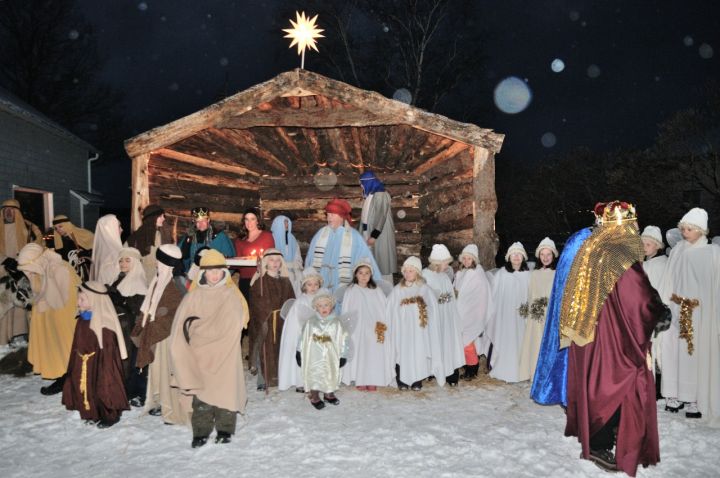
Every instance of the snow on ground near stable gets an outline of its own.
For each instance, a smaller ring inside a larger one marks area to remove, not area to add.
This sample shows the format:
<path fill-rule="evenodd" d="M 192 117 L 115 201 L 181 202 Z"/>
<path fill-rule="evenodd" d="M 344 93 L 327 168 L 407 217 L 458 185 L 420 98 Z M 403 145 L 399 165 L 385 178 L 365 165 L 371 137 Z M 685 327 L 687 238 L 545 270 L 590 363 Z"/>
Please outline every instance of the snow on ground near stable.
<path fill-rule="evenodd" d="M 401 392 L 391 389 L 370 393 L 344 387 L 337 393 L 342 403 L 317 412 L 300 393 L 271 391 L 268 397 L 255 390 L 253 378 L 248 376 L 249 401 L 246 418 L 239 417 L 237 434 L 230 445 L 216 445 L 212 442 L 200 449 L 190 449 L 191 433 L 188 428 L 163 425 L 160 418 L 142 414 L 138 409 L 124 413 L 120 423 L 105 431 L 84 424 L 77 413 L 65 411 L 59 396 L 44 397 L 38 388 L 49 383 L 37 377 L 0 376 L 0 476 L 62 477 L 67 476 L 313 476 L 320 477 L 359 476 L 437 477 L 464 476 L 555 477 L 608 476 L 591 462 L 578 459 L 580 447 L 575 438 L 563 437 L 565 421 L 562 408 L 538 406 L 528 399 L 529 384 L 509 385 L 484 377 L 455 389 L 426 385 L 422 392 Z M 687 420 L 685 416 L 659 412 L 662 463 L 657 466 L 638 470 L 639 477 L 674 476 L 693 477 L 717 476 L 720 465 L 720 430 L 702 421 Z"/>

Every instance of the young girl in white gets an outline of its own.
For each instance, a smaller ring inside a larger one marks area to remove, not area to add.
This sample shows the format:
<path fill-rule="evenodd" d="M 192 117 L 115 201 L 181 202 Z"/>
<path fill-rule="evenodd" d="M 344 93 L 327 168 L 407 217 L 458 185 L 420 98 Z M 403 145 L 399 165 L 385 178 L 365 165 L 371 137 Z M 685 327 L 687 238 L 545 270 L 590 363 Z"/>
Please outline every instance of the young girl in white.
<path fill-rule="evenodd" d="M 664 245 L 660 228 L 652 225 L 646 226 L 641 235 L 645 256 L 643 264 L 643 268 L 651 284 L 655 289 L 659 290 L 665 271 L 668 257 L 664 254 Z M 654 366 L 652 367 L 654 374 L 658 371 L 661 365 L 661 348 L 662 338 L 667 331 L 663 331 L 656 335 L 653 333 L 651 353 Z M 656 374 L 656 387 L 659 395 L 662 378 L 661 374 Z"/>
<path fill-rule="evenodd" d="M 455 277 L 454 287 L 457 292 L 457 306 L 461 321 L 462 342 L 465 356 L 465 371 L 463 376 L 465 380 L 471 380 L 477 376 L 479 367 L 478 352 L 476 345 L 476 341 L 485 329 L 486 322 L 493 307 L 491 292 L 491 287 L 486 274 L 482 267 L 478 264 L 479 258 L 478 247 L 474 244 L 470 244 L 464 248 L 459 257 L 461 266 Z"/>
<path fill-rule="evenodd" d="M 335 299 L 328 291 L 319 291 L 313 299 L 312 304 L 316 312 L 304 325 L 298 351 L 296 356 L 299 366 L 301 366 L 305 389 L 310 391 L 310 403 L 318 410 L 324 408 L 324 401 L 333 405 L 339 405 L 339 400 L 334 393 L 339 387 L 341 379 L 341 369 L 345 364 L 349 347 L 349 340 L 348 335 L 340 320 L 334 313 Z M 318 395 L 323 392 L 323 401 Z"/>
<path fill-rule="evenodd" d="M 295 386 L 296 392 L 304 393 L 304 387 L 301 369 L 296 362 L 296 351 L 301 332 L 301 311 L 312 309 L 312 299 L 322 286 L 323 282 L 321 275 L 313 268 L 308 268 L 303 271 L 301 282 L 301 292 L 285 319 L 280 342 L 279 363 L 279 380 L 278 389 L 283 391 Z"/>
<path fill-rule="evenodd" d="M 385 312 L 387 301 L 385 294 L 374 282 L 372 264 L 369 260 L 361 259 L 356 265 L 353 272 L 353 281 L 344 293 L 342 304 L 342 315 L 349 315 L 355 323 L 351 336 L 353 352 L 343 370 L 342 382 L 349 385 L 354 381 L 358 390 L 375 391 L 377 386 L 388 386 L 393 378 L 392 346 Z"/>
<path fill-rule="evenodd" d="M 663 333 L 661 358 L 662 368 L 662 395 L 667 398 L 665 410 L 676 413 L 683 409 L 687 418 L 706 418 L 716 421 L 720 416 L 720 374 L 717 367 L 720 362 L 720 300 L 720 248 L 708 241 L 708 213 L 702 208 L 693 208 L 684 215 L 678 225 L 683 239 L 673 247 L 668 258 L 667 267 L 659 290 L 662 300 L 668 302 L 672 313 L 672 323 L 669 329 Z"/>
<path fill-rule="evenodd" d="M 558 254 L 554 241 L 547 237 L 541 241 L 535 252 L 537 260 L 535 268 L 530 274 L 530 279 L 525 328 L 519 367 L 519 377 L 521 381 L 533 379 L 545 326 L 547 308 L 553 285 Z"/>
<path fill-rule="evenodd" d="M 435 244 L 432 248 L 428 267 L 422 271 L 422 275 L 428 285 L 434 293 L 438 306 L 438 325 L 442 354 L 441 360 L 443 364 L 446 381 L 451 387 L 457 386 L 459 378 L 459 368 L 465 364 L 461 332 L 461 320 L 457 306 L 454 289 L 448 274 L 449 265 L 452 260 L 450 253 L 446 246 L 441 244 Z"/>
<path fill-rule="evenodd" d="M 431 375 L 435 376 L 440 387 L 445 384 L 445 375 L 441 360 L 442 354 L 437 323 L 437 302 L 434 295 L 421 276 L 422 266 L 420 259 L 414 256 L 405 260 L 401 270 L 403 277 L 388 297 L 386 313 L 391 333 L 390 339 L 394 349 L 394 359 L 398 389 L 403 390 L 411 389 L 418 392 L 422 387 L 422 380 Z"/>
<path fill-rule="evenodd" d="M 515 242 L 510 247 L 505 256 L 506 263 L 495 275 L 492 288 L 495 307 L 495 313 L 486 330 L 487 334 L 493 345 L 490 361 L 491 371 L 489 376 L 508 382 L 519 382 L 519 364 L 520 348 L 522 343 L 525 325 L 525 321 L 520 314 L 520 307 L 527 301 L 529 282 L 529 270 L 527 264 L 527 254 L 523 245 L 519 242 Z"/>

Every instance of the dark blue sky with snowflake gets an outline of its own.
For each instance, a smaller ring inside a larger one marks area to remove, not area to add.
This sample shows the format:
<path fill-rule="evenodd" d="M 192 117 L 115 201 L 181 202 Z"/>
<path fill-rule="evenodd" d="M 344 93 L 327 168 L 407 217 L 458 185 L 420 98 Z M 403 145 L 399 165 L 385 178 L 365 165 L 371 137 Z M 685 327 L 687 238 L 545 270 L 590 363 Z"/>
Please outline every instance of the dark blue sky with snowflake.
<path fill-rule="evenodd" d="M 702 88 L 720 73 L 720 6 L 712 0 L 559 1 L 494 0 L 473 2 L 484 20 L 485 44 L 473 46 L 487 58 L 481 76 L 491 87 L 476 92 L 487 107 L 476 123 L 506 134 L 506 143 L 497 161 L 535 161 L 582 146 L 599 151 L 650 146 L 657 133 L 657 125 L 677 111 L 695 106 L 702 100 Z M 289 26 L 286 11 L 302 7 L 302 3 L 280 0 L 257 1 L 195 0 L 96 1 L 79 0 L 83 13 L 95 28 L 101 52 L 106 59 L 103 77 L 126 94 L 126 115 L 131 126 L 130 136 L 187 115 L 221 99 L 300 65 L 294 50 L 289 50 L 281 29 Z M 309 55 L 305 68 L 313 70 L 313 56 Z M 319 45 L 334 40 L 327 37 Z"/>

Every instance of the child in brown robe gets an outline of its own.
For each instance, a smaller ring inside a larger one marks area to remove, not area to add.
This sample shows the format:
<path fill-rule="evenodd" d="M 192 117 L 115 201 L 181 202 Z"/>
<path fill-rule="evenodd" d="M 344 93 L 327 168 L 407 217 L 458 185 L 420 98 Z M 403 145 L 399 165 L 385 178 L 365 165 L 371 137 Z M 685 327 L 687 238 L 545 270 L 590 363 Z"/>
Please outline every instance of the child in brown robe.
<path fill-rule="evenodd" d="M 110 427 L 119 421 L 122 411 L 129 409 L 124 383 L 122 360 L 128 358 L 120 324 L 105 285 L 95 281 L 89 281 L 82 284 L 78 293 L 78 315 L 63 392 L 62 402 L 68 410 L 78 410 L 81 418 L 102 428 Z"/>
<path fill-rule="evenodd" d="M 281 308 L 286 301 L 295 297 L 294 290 L 282 254 L 276 249 L 268 249 L 264 252 L 259 270 L 252 279 L 250 289 L 250 321 L 248 330 L 250 341 L 250 354 L 251 365 L 257 372 L 257 387 L 259 391 L 265 390 L 267 386 L 278 386 L 278 367 L 283 321 L 279 314 Z"/>

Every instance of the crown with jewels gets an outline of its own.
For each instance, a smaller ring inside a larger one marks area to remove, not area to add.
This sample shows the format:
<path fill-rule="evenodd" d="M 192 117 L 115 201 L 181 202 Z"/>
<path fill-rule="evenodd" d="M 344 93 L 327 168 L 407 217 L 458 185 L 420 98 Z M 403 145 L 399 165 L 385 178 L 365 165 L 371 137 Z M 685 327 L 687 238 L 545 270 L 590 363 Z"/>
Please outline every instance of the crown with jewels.
<path fill-rule="evenodd" d="M 196 207 L 192 209 L 191 213 L 193 218 L 197 220 L 198 219 L 204 219 L 209 218 L 210 212 L 209 208 L 205 207 Z"/>
<path fill-rule="evenodd" d="M 601 225 L 621 225 L 621 224 L 637 220 L 636 210 L 633 204 L 617 200 L 606 203 L 597 203 L 594 209 L 594 213 L 598 224 Z"/>

